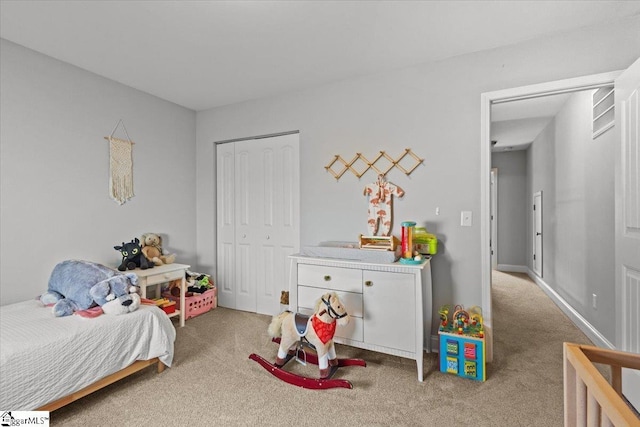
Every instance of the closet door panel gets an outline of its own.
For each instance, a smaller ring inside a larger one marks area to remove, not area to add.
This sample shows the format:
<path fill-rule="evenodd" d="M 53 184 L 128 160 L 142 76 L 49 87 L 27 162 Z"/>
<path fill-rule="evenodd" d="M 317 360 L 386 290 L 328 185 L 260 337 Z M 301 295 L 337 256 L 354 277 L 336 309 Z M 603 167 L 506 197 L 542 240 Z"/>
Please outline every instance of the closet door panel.
<path fill-rule="evenodd" d="M 217 198 L 217 242 L 216 246 L 217 260 L 217 272 L 216 283 L 218 290 L 218 304 L 224 307 L 235 308 L 235 262 L 235 196 L 234 192 L 235 174 L 235 152 L 233 144 L 225 144 L 216 146 L 216 154 L 217 178 L 216 182 Z"/>
<path fill-rule="evenodd" d="M 256 184 L 255 177 L 255 168 L 257 164 L 254 144 L 250 141 L 235 142 L 235 218 L 236 226 L 235 230 L 236 240 L 235 274 L 237 283 L 236 302 L 236 309 L 255 312 L 256 308 L 256 274 L 255 263 L 258 252 L 256 238 L 256 231 L 259 227 L 257 219 L 257 214 L 260 204 L 258 199 L 261 192 L 254 189 Z"/>
<path fill-rule="evenodd" d="M 260 207 L 257 220 L 259 224 L 256 237 L 258 252 L 256 267 L 257 271 L 257 296 L 256 313 L 275 315 L 272 311 L 274 305 L 272 301 L 280 296 L 276 295 L 275 272 L 275 251 L 277 243 L 276 231 L 274 225 L 275 206 L 278 190 L 277 177 L 275 172 L 277 149 L 273 147 L 272 138 L 254 141 L 258 163 L 255 168 L 256 180 L 261 190 L 260 195 L 256 195 L 260 203 Z"/>
<path fill-rule="evenodd" d="M 261 226 L 260 234 L 262 242 L 260 247 L 264 254 L 259 259 L 257 276 L 266 280 L 258 285 L 257 313 L 273 315 L 280 311 L 280 292 L 288 289 L 288 273 L 289 269 L 288 256 L 299 250 L 299 208 L 298 135 L 286 135 L 260 140 L 262 144 L 260 153 L 261 165 L 255 170 L 260 171 L 263 190 Z"/>

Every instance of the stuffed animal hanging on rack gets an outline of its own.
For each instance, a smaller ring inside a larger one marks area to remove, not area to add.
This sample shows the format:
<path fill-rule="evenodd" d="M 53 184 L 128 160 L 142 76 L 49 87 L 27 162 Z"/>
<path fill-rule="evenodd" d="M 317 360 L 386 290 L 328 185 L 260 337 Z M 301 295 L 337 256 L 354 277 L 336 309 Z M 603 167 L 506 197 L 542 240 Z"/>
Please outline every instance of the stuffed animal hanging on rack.
<path fill-rule="evenodd" d="M 397 186 L 386 181 L 385 176 L 381 174 L 378 177 L 377 181 L 366 186 L 364 190 L 364 195 L 369 196 L 368 219 L 368 227 L 370 235 L 373 236 L 377 233 L 379 226 L 381 226 L 381 236 L 390 236 L 392 221 L 392 196 L 403 197 L 405 191 Z"/>

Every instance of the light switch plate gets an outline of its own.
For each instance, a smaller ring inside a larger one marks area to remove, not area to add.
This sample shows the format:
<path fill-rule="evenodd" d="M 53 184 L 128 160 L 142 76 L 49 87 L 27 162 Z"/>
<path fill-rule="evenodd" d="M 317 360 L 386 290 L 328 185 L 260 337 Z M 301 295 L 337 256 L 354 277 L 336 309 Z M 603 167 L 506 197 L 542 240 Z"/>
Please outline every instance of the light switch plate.
<path fill-rule="evenodd" d="M 461 214 L 461 226 L 470 227 L 472 226 L 472 212 L 470 211 L 462 211 Z"/>

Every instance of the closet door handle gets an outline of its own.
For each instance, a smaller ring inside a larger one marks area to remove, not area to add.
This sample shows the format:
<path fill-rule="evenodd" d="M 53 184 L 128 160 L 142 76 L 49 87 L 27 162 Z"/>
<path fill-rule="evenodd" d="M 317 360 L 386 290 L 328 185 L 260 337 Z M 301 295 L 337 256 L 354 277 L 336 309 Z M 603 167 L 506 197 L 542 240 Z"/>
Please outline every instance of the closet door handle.
<path fill-rule="evenodd" d="M 270 237 L 268 234 L 266 237 L 266 240 L 269 240 L 270 238 Z"/>
<path fill-rule="evenodd" d="M 365 286 L 366 286 L 370 287 L 373 286 L 373 282 L 371 281 L 365 281 Z"/>
<path fill-rule="evenodd" d="M 329 281 L 331 280 L 331 276 L 329 275 L 325 275 L 324 278 L 325 281 Z"/>
<path fill-rule="evenodd" d="M 244 234 L 243 233 L 242 238 L 246 238 L 246 234 Z"/>

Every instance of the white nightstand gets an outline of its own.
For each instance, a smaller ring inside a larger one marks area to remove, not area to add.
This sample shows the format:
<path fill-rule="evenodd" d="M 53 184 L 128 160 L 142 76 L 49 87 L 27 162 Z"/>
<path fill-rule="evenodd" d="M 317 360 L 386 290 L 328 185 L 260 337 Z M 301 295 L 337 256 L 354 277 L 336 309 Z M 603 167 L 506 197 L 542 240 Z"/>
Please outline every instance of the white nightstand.
<path fill-rule="evenodd" d="M 139 269 L 131 270 L 138 276 L 139 280 L 138 285 L 141 290 L 141 297 L 147 298 L 147 286 L 156 285 L 156 298 L 161 297 L 161 284 L 180 279 L 182 280 L 180 291 L 180 309 L 169 315 L 171 317 L 179 315 L 180 325 L 182 328 L 185 323 L 185 301 L 186 283 L 185 276 L 186 270 L 190 268 L 190 265 L 172 263 L 154 267 L 146 270 Z"/>

